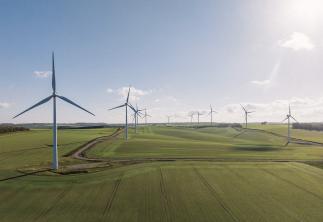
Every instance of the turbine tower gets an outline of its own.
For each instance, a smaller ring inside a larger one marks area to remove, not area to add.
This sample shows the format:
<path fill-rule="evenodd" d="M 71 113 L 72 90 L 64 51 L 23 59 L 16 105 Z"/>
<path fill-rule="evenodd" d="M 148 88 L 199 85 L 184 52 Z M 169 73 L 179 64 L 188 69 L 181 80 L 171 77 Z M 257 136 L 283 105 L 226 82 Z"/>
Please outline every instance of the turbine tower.
<path fill-rule="evenodd" d="M 167 116 L 168 124 L 170 124 L 170 118 L 173 116 Z"/>
<path fill-rule="evenodd" d="M 56 92 L 56 87 L 55 70 L 54 55 L 54 51 L 52 54 L 52 91 L 53 89 L 52 95 L 42 100 L 24 111 L 20 113 L 14 117 L 12 118 L 15 118 L 27 112 L 32 109 L 45 103 L 53 99 L 53 124 L 52 128 L 53 132 L 53 157 L 52 168 L 56 171 L 59 167 L 58 160 L 57 139 L 57 129 L 56 108 L 56 98 L 58 98 L 77 107 L 94 116 L 96 116 L 94 114 L 78 105 L 72 101 L 65 97 L 57 95 Z"/>
<path fill-rule="evenodd" d="M 198 117 L 197 121 L 198 119 L 198 126 L 200 122 L 200 116 L 204 114 L 201 112 L 197 111 L 196 113 Z"/>
<path fill-rule="evenodd" d="M 217 112 L 213 110 L 212 105 L 210 105 L 210 112 L 207 114 L 210 115 L 211 119 L 211 126 L 213 123 L 213 113 L 217 113 Z"/>
<path fill-rule="evenodd" d="M 248 126 L 248 116 L 249 114 L 255 112 L 253 111 L 248 111 L 245 107 L 240 104 L 244 112 L 245 116 L 245 128 L 249 127 Z"/>
<path fill-rule="evenodd" d="M 288 145 L 290 142 L 290 129 L 291 117 L 294 121 L 298 122 L 291 114 L 291 109 L 289 104 L 289 112 L 286 116 L 286 118 L 281 122 L 283 122 L 287 120 L 288 124 L 288 128 L 287 139 L 288 140 L 287 143 Z"/>
<path fill-rule="evenodd" d="M 109 109 L 110 110 L 118 109 L 124 107 L 125 107 L 125 140 L 128 140 L 128 107 L 132 109 L 135 113 L 135 109 L 129 104 L 129 98 L 131 86 L 129 86 L 128 94 L 127 95 L 126 102 L 123 104 L 119 106 Z"/>

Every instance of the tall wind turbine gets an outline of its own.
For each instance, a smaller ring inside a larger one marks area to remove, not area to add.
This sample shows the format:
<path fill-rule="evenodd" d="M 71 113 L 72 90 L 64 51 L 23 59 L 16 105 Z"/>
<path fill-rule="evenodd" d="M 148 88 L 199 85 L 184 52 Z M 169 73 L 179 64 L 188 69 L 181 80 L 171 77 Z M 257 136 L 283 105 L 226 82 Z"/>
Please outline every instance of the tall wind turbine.
<path fill-rule="evenodd" d="M 287 144 L 291 143 L 290 142 L 290 125 L 291 119 L 290 121 L 291 117 L 294 121 L 298 122 L 291 114 L 291 109 L 289 104 L 289 112 L 286 116 L 286 117 L 282 122 L 286 121 L 287 119 L 288 123 L 288 132 L 287 137 L 288 141 Z"/>
<path fill-rule="evenodd" d="M 240 104 L 244 112 L 245 116 L 245 128 L 247 128 L 248 124 L 248 116 L 249 114 L 255 112 L 253 111 L 248 111 L 245 107 Z"/>
<path fill-rule="evenodd" d="M 135 112 L 134 108 L 129 104 L 129 100 L 130 90 L 131 87 L 129 86 L 128 94 L 127 95 L 126 102 L 123 104 L 119 106 L 109 109 L 110 110 L 112 110 L 120 108 L 125 107 L 125 138 L 127 141 L 128 137 L 128 107 L 132 109 Z"/>
<path fill-rule="evenodd" d="M 213 110 L 212 105 L 210 105 L 210 112 L 207 114 L 211 116 L 211 126 L 213 123 L 213 113 L 217 113 L 217 112 Z"/>
<path fill-rule="evenodd" d="M 53 99 L 53 149 L 53 158 L 52 169 L 57 170 L 59 166 L 58 161 L 57 139 L 57 131 L 56 110 L 56 98 L 58 98 L 77 107 L 94 116 L 96 116 L 94 114 L 78 105 L 72 101 L 65 97 L 57 95 L 56 92 L 56 87 L 55 70 L 54 55 L 54 51 L 52 54 L 52 91 L 53 89 L 52 95 L 42 100 L 24 111 L 12 118 L 15 118 L 23 114 L 34 108 L 43 104 Z"/>

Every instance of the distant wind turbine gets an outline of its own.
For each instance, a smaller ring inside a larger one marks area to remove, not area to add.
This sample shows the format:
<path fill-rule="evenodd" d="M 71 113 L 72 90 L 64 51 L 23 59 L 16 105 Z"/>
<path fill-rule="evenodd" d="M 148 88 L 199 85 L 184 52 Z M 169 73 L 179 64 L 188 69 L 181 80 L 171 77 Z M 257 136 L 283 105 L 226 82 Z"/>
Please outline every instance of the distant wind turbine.
<path fill-rule="evenodd" d="M 52 54 L 52 91 L 53 89 L 52 95 L 42 100 L 31 107 L 22 112 L 14 117 L 12 118 L 15 118 L 27 112 L 32 109 L 45 103 L 53 99 L 53 149 L 53 158 L 52 169 L 57 170 L 59 166 L 58 161 L 57 139 L 57 131 L 56 110 L 56 98 L 62 99 L 62 100 L 75 106 L 81 109 L 94 116 L 96 116 L 94 114 L 78 105 L 72 101 L 65 97 L 57 95 L 56 92 L 56 87 L 55 70 L 54 55 L 54 51 Z"/>
<path fill-rule="evenodd" d="M 129 102 L 130 89 L 131 87 L 129 86 L 128 94 L 127 95 L 126 102 L 123 104 L 119 106 L 109 109 L 110 110 L 112 110 L 120 108 L 125 107 L 125 140 L 129 139 L 128 138 L 128 107 L 132 109 L 135 113 L 135 110 L 131 105 Z"/>
<path fill-rule="evenodd" d="M 196 113 L 198 117 L 197 121 L 198 119 L 198 126 L 200 122 L 200 116 L 204 114 L 201 112 L 197 111 Z"/>
<path fill-rule="evenodd" d="M 145 110 L 143 118 L 145 118 L 145 125 L 147 125 L 147 117 L 151 117 L 151 115 L 147 114 L 147 110 L 145 107 L 144 112 Z"/>
<path fill-rule="evenodd" d="M 210 105 L 210 112 L 207 114 L 210 115 L 211 119 L 211 126 L 213 123 L 213 113 L 217 113 L 217 112 L 213 110 L 212 105 Z"/>
<path fill-rule="evenodd" d="M 192 112 L 189 114 L 190 120 L 191 125 L 192 124 L 193 118 L 195 114 L 196 113 Z"/>
<path fill-rule="evenodd" d="M 287 119 L 288 123 L 288 132 L 287 137 L 288 141 L 287 144 L 291 143 L 290 142 L 290 125 L 291 119 L 290 121 L 291 117 L 294 121 L 298 122 L 291 114 L 291 109 L 289 104 L 289 112 L 286 116 L 286 117 L 282 122 L 286 121 Z"/>
<path fill-rule="evenodd" d="M 139 109 L 138 108 L 137 104 L 136 103 L 136 108 L 135 108 L 130 104 L 129 104 L 132 109 L 134 112 L 135 127 L 135 133 L 137 133 L 138 118 L 138 116 L 141 116 L 141 111 L 144 111 Z"/>
<path fill-rule="evenodd" d="M 245 116 L 245 128 L 249 127 L 248 126 L 248 116 L 249 114 L 255 112 L 253 111 L 248 111 L 245 107 L 240 104 L 244 112 Z"/>
<path fill-rule="evenodd" d="M 170 120 L 172 116 L 167 116 L 168 124 L 170 124 Z"/>

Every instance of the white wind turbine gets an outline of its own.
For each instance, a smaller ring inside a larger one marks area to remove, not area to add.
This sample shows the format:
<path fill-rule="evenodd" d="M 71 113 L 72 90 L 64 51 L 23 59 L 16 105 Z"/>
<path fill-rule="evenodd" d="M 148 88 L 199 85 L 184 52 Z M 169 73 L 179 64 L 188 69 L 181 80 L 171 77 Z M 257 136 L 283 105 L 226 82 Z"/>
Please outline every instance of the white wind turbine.
<path fill-rule="evenodd" d="M 210 104 L 210 112 L 207 114 L 210 115 L 211 119 L 211 126 L 213 123 L 213 113 L 217 113 L 217 112 L 213 110 L 212 106 Z"/>
<path fill-rule="evenodd" d="M 144 112 L 145 110 L 143 118 L 145 118 L 145 125 L 147 125 L 147 117 L 151 117 L 151 115 L 147 114 L 147 110 L 145 107 Z"/>
<path fill-rule="evenodd" d="M 282 122 L 286 121 L 287 119 L 288 123 L 288 129 L 287 140 L 288 140 L 287 144 L 291 143 L 290 142 L 290 125 L 291 119 L 290 121 L 291 117 L 294 121 L 298 122 L 291 114 L 291 109 L 289 104 L 289 112 L 286 116 L 286 117 Z"/>
<path fill-rule="evenodd" d="M 245 107 L 240 104 L 244 112 L 245 116 L 245 128 L 247 128 L 248 124 L 248 116 L 249 114 L 255 112 L 253 111 L 248 111 Z"/>
<path fill-rule="evenodd" d="M 135 113 L 135 109 L 130 105 L 132 104 L 129 104 L 129 100 L 130 90 L 131 87 L 129 86 L 128 94 L 127 95 L 126 102 L 123 104 L 119 106 L 109 109 L 110 110 L 118 109 L 119 108 L 125 107 L 125 138 L 127 141 L 128 137 L 128 107 L 132 109 Z"/>
<path fill-rule="evenodd" d="M 136 108 L 134 108 L 130 103 L 129 105 L 134 112 L 135 127 L 135 133 L 137 133 L 138 118 L 138 116 L 141 116 L 141 111 L 144 111 L 139 109 L 138 108 L 137 104 L 136 103 Z"/>
<path fill-rule="evenodd" d="M 57 139 L 57 130 L 56 111 L 56 98 L 62 99 L 62 100 L 75 106 L 85 111 L 94 116 L 96 116 L 94 114 L 78 105 L 72 101 L 65 97 L 57 95 L 56 92 L 56 87 L 55 70 L 54 55 L 54 51 L 52 54 L 52 91 L 53 89 L 52 95 L 42 100 L 31 107 L 22 112 L 14 117 L 12 118 L 15 118 L 30 110 L 47 102 L 53 99 L 53 149 L 53 158 L 52 169 L 57 170 L 59 166 L 58 161 Z"/>

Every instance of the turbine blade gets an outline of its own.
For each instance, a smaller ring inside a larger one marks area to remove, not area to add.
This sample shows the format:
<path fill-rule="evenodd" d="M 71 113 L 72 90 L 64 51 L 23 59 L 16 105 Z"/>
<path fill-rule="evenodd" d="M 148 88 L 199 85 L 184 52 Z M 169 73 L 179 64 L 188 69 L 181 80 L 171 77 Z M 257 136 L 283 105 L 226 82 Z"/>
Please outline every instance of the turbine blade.
<path fill-rule="evenodd" d="M 131 87 L 129 85 L 129 88 L 126 102 L 127 104 L 129 100 L 130 90 Z"/>
<path fill-rule="evenodd" d="M 108 110 L 112 110 L 120 108 L 126 106 L 126 104 L 124 104 L 110 109 Z"/>
<path fill-rule="evenodd" d="M 282 122 L 286 121 L 288 118 L 287 116 L 285 119 L 280 122 Z"/>
<path fill-rule="evenodd" d="M 291 111 L 290 104 L 289 105 L 289 115 L 291 115 Z"/>
<path fill-rule="evenodd" d="M 290 116 L 292 119 L 298 123 L 298 121 L 292 116 Z"/>
<path fill-rule="evenodd" d="M 42 100 L 29 108 L 24 111 L 13 117 L 13 119 L 32 109 L 45 103 L 49 101 L 52 97 L 52 95 Z"/>
<path fill-rule="evenodd" d="M 52 87 L 54 94 L 56 91 L 56 85 L 55 70 L 54 55 L 54 52 L 52 52 Z"/>
<path fill-rule="evenodd" d="M 96 116 L 94 114 L 82 107 L 72 101 L 65 97 L 61 96 L 56 95 L 58 96 L 57 97 L 63 100 L 68 103 L 70 103 L 70 104 L 75 106 L 84 111 L 94 116 Z"/>
<path fill-rule="evenodd" d="M 246 113 L 248 111 L 244 108 L 245 107 L 240 104 L 242 108 Z"/>
<path fill-rule="evenodd" d="M 134 110 L 132 111 L 136 113 L 137 112 L 135 108 L 130 104 L 127 104 L 128 107 L 132 110 Z"/>

